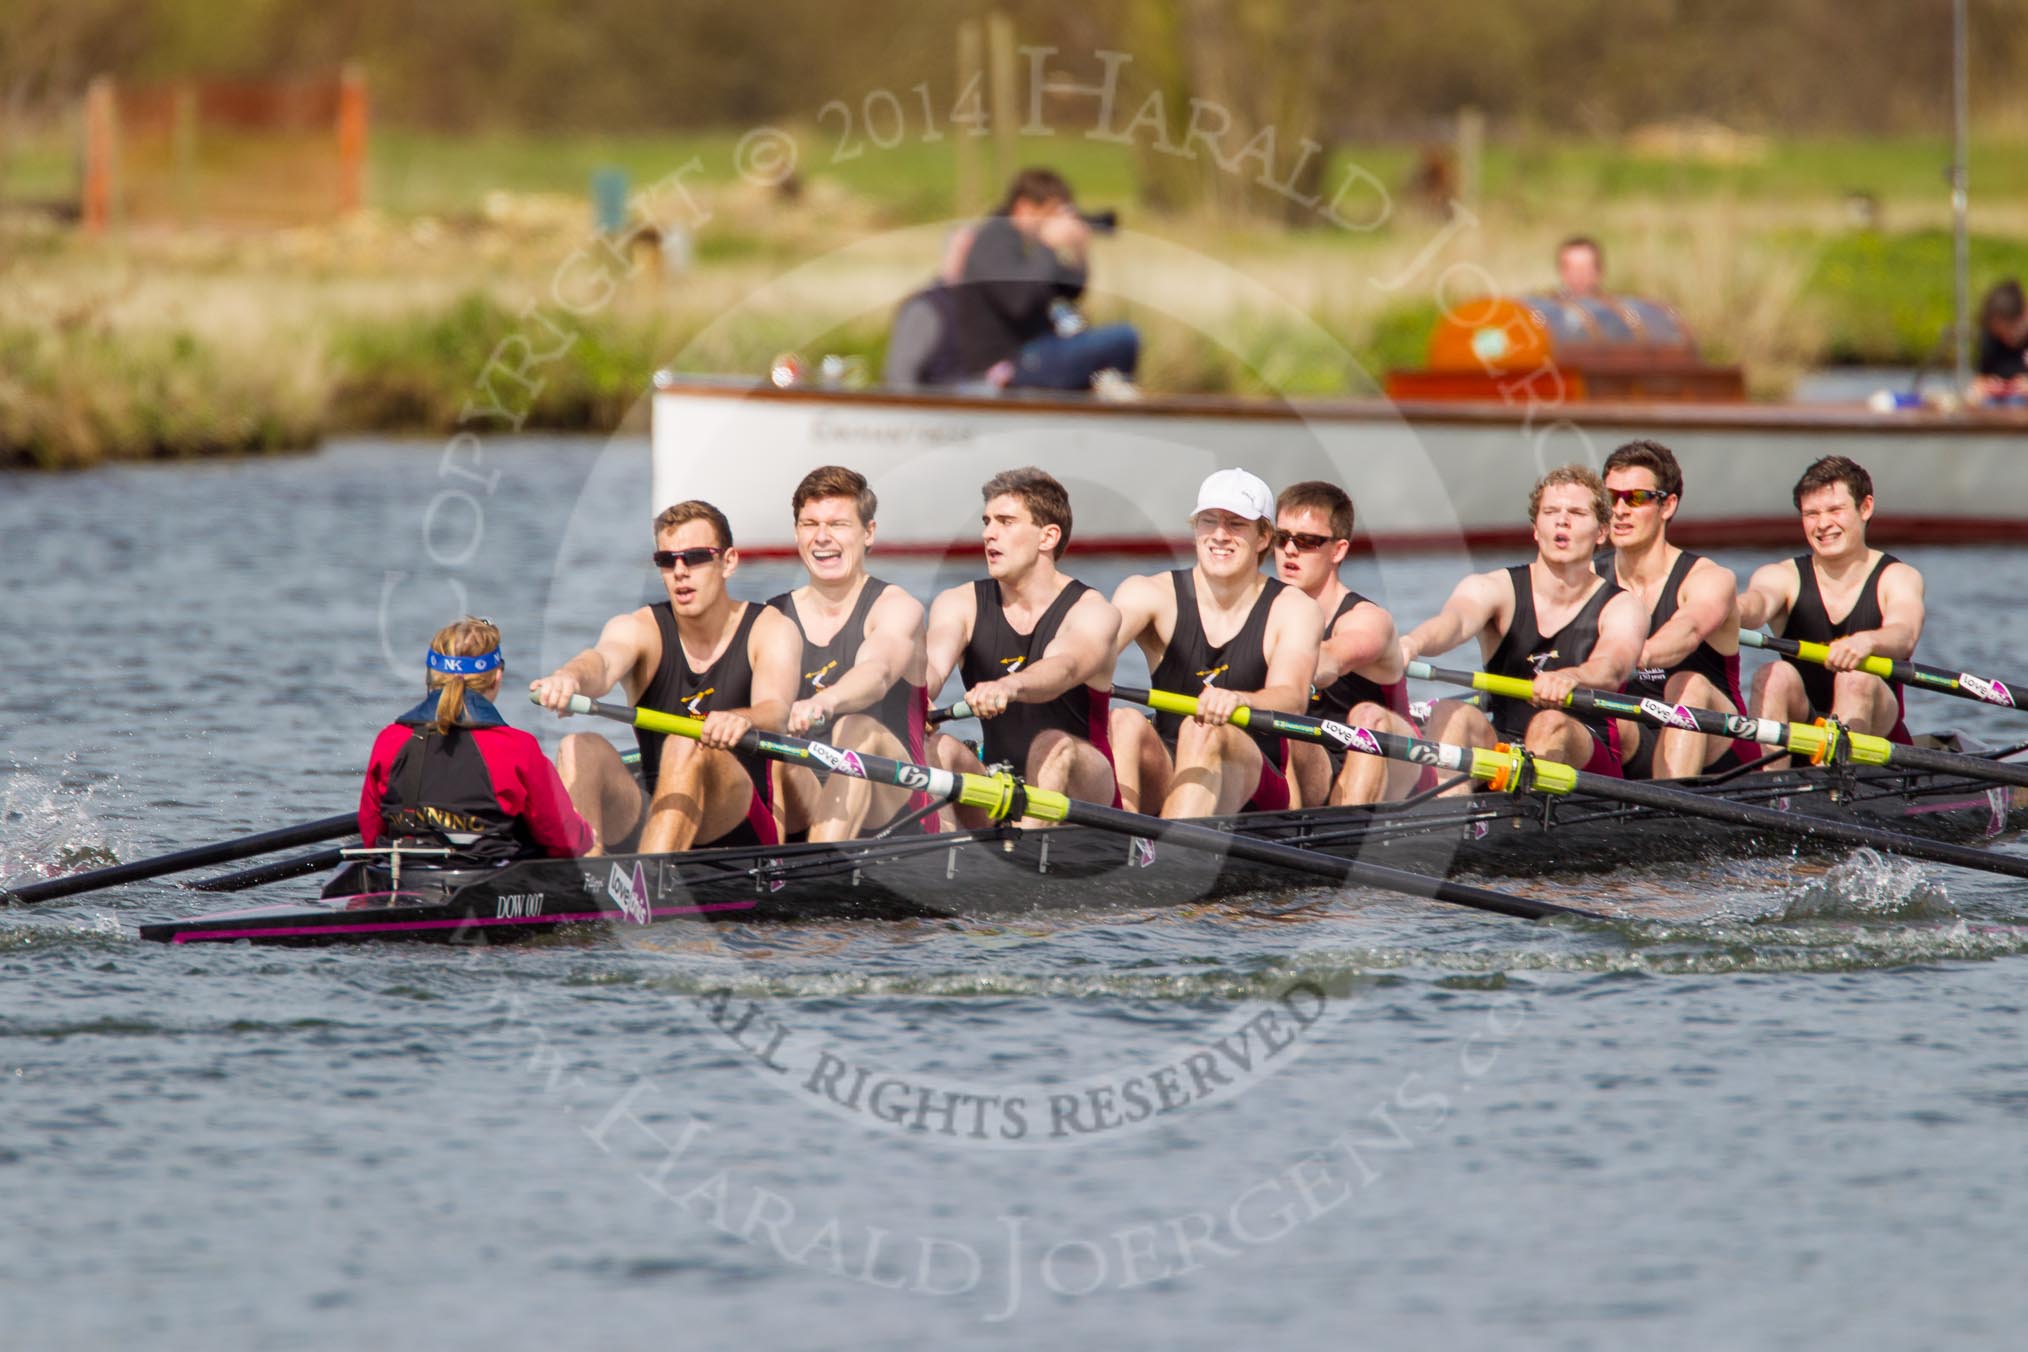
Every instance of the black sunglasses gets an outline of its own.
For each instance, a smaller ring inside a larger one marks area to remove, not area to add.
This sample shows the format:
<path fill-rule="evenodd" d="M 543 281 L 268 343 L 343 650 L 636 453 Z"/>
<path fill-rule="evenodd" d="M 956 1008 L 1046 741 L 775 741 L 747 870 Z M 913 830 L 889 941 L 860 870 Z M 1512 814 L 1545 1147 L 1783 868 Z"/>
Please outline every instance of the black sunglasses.
<path fill-rule="evenodd" d="M 679 561 L 688 569 L 703 567 L 727 551 L 722 547 L 694 547 L 681 550 L 657 550 L 652 553 L 651 558 L 656 567 L 663 570 L 671 570 Z"/>
<path fill-rule="evenodd" d="M 1321 535 L 1277 529 L 1271 536 L 1272 549 L 1279 550 L 1286 548 L 1290 543 L 1294 543 L 1300 552 L 1312 552 L 1323 548 L 1332 543 L 1333 537 Z"/>
<path fill-rule="evenodd" d="M 1661 490 L 1639 489 L 1607 489 L 1609 496 L 1616 502 L 1623 502 L 1635 508 L 1641 508 L 1652 502 L 1660 502 L 1669 495 Z"/>

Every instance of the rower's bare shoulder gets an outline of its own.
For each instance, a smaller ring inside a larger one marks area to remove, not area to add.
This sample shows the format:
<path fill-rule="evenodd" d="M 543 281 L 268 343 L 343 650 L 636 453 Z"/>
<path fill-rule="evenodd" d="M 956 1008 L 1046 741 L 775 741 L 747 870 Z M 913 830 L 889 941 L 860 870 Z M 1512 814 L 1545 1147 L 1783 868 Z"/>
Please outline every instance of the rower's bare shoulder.
<path fill-rule="evenodd" d="M 975 617 L 977 608 L 976 589 L 972 583 L 966 582 L 944 589 L 935 596 L 928 611 L 931 624 L 946 620 L 968 621 Z"/>
<path fill-rule="evenodd" d="M 1469 574 L 1458 583 L 1453 593 L 1453 597 L 1491 606 L 1500 611 L 1511 611 L 1515 597 L 1513 578 L 1508 569 Z"/>
<path fill-rule="evenodd" d="M 925 608 L 918 599 L 902 587 L 889 585 L 876 600 L 867 616 L 871 627 L 895 627 L 916 628 L 924 624 Z"/>
<path fill-rule="evenodd" d="M 783 612 L 759 602 L 746 603 L 760 608 L 749 635 L 749 651 L 786 650 L 801 653 L 802 635 L 796 623 Z"/>
<path fill-rule="evenodd" d="M 1330 628 L 1327 637 L 1356 634 L 1382 636 L 1390 640 L 1398 631 L 1397 621 L 1389 610 L 1371 599 L 1363 599 L 1337 619 Z"/>
<path fill-rule="evenodd" d="M 1300 588 L 1287 586 L 1276 596 L 1269 618 L 1271 624 L 1300 635 L 1315 635 L 1314 641 L 1320 642 L 1325 632 L 1325 617 L 1320 607 Z"/>
<path fill-rule="evenodd" d="M 1174 589 L 1167 574 L 1135 574 L 1127 577 L 1117 586 L 1111 599 L 1111 604 L 1122 613 L 1161 614 L 1165 609 L 1174 611 Z"/>
<path fill-rule="evenodd" d="M 1722 591 L 1737 593 L 1737 577 L 1735 573 L 1709 556 L 1701 556 L 1695 562 L 1684 579 L 1683 588 L 1685 593 L 1708 592 L 1714 595 Z"/>
<path fill-rule="evenodd" d="M 630 648 L 636 652 L 660 654 L 660 630 L 655 618 L 652 606 L 644 605 L 632 611 L 616 615 L 608 620 L 601 633 L 599 642 L 600 646 L 615 644 Z"/>
<path fill-rule="evenodd" d="M 1795 559 L 1781 559 L 1761 566 L 1754 571 L 1749 580 L 1748 589 L 1776 594 L 1793 601 L 1800 588 L 1800 575 Z"/>
<path fill-rule="evenodd" d="M 1919 570 L 1902 560 L 1896 559 L 1881 571 L 1878 584 L 1881 591 L 1891 598 L 1920 602 L 1923 598 L 1926 586 L 1923 576 Z"/>

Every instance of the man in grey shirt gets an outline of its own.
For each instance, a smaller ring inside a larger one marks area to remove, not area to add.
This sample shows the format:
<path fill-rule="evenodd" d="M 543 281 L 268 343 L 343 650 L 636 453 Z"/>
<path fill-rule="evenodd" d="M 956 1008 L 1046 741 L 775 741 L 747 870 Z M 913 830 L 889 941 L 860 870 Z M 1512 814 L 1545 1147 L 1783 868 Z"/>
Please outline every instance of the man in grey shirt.
<path fill-rule="evenodd" d="M 1074 304 L 1086 287 L 1092 224 L 1076 210 L 1068 184 L 1052 170 L 1030 167 L 1015 177 L 1001 206 L 973 230 L 958 282 L 952 289 L 956 346 L 964 376 L 1006 385 L 1072 390 L 1089 389 L 1097 373 L 1111 369 L 1131 378 L 1138 359 L 1139 337 L 1130 324 L 1086 327 Z"/>

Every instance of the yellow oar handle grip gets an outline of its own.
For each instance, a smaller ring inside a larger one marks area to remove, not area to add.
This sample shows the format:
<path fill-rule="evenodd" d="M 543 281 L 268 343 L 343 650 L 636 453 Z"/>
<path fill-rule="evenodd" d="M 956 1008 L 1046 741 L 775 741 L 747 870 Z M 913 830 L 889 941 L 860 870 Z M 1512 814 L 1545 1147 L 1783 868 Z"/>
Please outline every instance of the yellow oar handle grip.
<path fill-rule="evenodd" d="M 1192 716 L 1198 713 L 1199 700 L 1195 697 L 1162 690 L 1150 690 L 1146 704 L 1155 710 L 1185 716 Z M 1245 727 L 1249 725 L 1252 710 L 1243 705 L 1234 710 L 1230 721 L 1237 726 Z"/>
<path fill-rule="evenodd" d="M 1475 689 L 1494 696 L 1524 700 L 1532 700 L 1535 692 L 1532 680 L 1505 676 L 1487 672 L 1475 672 L 1472 684 Z"/>
<path fill-rule="evenodd" d="M 696 718 L 637 707 L 633 712 L 633 725 L 646 731 L 697 739 L 701 734 L 705 721 Z M 593 713 L 592 700 L 580 695 L 571 698 L 572 713 Z"/>
<path fill-rule="evenodd" d="M 1819 666 L 1828 665 L 1829 645 L 1809 641 L 1796 641 L 1796 658 Z M 1876 655 L 1862 659 L 1858 669 L 1881 678 L 1890 680 L 1894 678 L 1894 664 L 1890 659 Z"/>

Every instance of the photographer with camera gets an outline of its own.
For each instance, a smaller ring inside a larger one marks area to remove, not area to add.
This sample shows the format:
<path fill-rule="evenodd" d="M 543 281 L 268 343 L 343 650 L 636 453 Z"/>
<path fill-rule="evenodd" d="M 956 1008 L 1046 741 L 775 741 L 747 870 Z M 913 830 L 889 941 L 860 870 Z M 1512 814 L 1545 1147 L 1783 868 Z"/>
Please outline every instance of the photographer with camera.
<path fill-rule="evenodd" d="M 1137 363 L 1140 338 L 1130 324 L 1088 327 L 1074 305 L 1087 282 L 1089 245 L 1095 229 L 1109 234 L 1116 222 L 1111 214 L 1085 216 L 1076 209 L 1068 184 L 1053 170 L 1029 167 L 1014 177 L 1002 205 L 974 229 L 952 296 L 956 347 L 965 376 L 1005 386 L 1074 390 L 1090 389 L 1101 372 L 1112 371 L 1130 379 Z"/>

